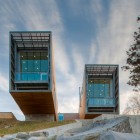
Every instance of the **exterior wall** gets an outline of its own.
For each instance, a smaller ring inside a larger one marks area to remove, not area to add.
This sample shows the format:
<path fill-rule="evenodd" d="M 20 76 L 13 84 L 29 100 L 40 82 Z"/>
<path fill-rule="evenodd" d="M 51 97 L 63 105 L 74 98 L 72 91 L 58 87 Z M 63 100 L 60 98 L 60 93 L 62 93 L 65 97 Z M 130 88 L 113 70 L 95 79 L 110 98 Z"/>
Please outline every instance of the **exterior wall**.
<path fill-rule="evenodd" d="M 84 119 L 85 118 L 86 106 L 86 74 L 84 70 L 83 82 L 82 87 L 82 91 L 78 94 L 80 94 L 79 97 L 80 95 L 79 104 L 79 115 L 80 119 Z"/>
<path fill-rule="evenodd" d="M 54 58 L 54 51 L 52 43 L 52 40 L 50 43 L 51 47 L 52 45 L 51 50 L 50 56 L 51 58 L 51 84 L 53 99 L 55 111 L 55 114 L 56 118 L 55 118 L 57 121 L 58 116 L 57 112 L 58 114 L 58 105 L 56 93 L 56 81 L 55 83 L 56 79 L 55 71 Z"/>
<path fill-rule="evenodd" d="M 79 119 L 79 113 L 63 113 L 64 117 L 64 120 L 72 120 Z"/>
<path fill-rule="evenodd" d="M 79 119 L 79 113 L 58 113 L 58 121 L 70 120 L 74 120 Z"/>
<path fill-rule="evenodd" d="M 81 99 L 81 104 L 79 108 L 79 113 L 80 119 L 84 119 L 85 118 L 86 106 L 86 92 L 84 92 Z"/>
<path fill-rule="evenodd" d="M 41 120 L 54 121 L 55 119 L 55 115 L 53 114 L 28 114 L 30 115 L 25 115 L 25 116 L 26 121 L 43 121 Z"/>
<path fill-rule="evenodd" d="M 11 119 L 16 120 L 16 119 L 13 113 L 11 112 L 0 112 L 0 119 Z"/>

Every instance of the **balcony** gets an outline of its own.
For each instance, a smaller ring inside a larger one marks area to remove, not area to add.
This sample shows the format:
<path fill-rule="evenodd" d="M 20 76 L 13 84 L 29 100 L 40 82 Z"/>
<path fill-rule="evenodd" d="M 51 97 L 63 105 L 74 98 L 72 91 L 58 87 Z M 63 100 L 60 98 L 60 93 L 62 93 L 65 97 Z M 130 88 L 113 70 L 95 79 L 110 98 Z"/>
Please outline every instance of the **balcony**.
<path fill-rule="evenodd" d="M 113 98 L 89 98 L 87 104 L 88 107 L 115 107 L 115 99 Z"/>
<path fill-rule="evenodd" d="M 15 81 L 16 83 L 21 82 L 25 83 L 26 82 L 48 82 L 48 73 L 42 72 L 21 72 L 23 73 L 19 72 L 16 72 L 15 75 Z"/>

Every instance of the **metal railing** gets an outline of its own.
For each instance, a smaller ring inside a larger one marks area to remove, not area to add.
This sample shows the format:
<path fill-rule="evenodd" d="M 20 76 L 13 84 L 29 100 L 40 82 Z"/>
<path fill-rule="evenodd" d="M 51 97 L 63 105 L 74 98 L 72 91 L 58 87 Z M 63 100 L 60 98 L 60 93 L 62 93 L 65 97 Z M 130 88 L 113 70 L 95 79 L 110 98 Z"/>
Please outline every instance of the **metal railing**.
<path fill-rule="evenodd" d="M 15 81 L 48 81 L 48 73 L 42 72 L 16 72 L 15 75 Z"/>
<path fill-rule="evenodd" d="M 115 105 L 115 99 L 113 98 L 89 98 L 87 104 L 88 107 L 114 107 Z"/>

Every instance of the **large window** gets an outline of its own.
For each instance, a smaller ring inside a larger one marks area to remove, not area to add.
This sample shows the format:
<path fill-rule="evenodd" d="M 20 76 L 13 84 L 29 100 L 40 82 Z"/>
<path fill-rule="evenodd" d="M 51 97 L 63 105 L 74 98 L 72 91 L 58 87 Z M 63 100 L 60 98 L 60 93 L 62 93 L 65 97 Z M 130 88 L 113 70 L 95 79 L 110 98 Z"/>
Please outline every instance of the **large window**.
<path fill-rule="evenodd" d="M 18 78 L 17 80 L 30 81 L 35 80 L 33 81 L 38 81 L 43 80 L 43 81 L 48 79 L 48 53 L 46 52 L 20 52 L 20 73 L 17 74 Z"/>
<path fill-rule="evenodd" d="M 88 100 L 87 99 L 88 106 L 101 107 L 106 107 L 104 106 L 110 107 L 108 106 L 113 107 L 114 107 L 115 104 L 112 92 L 112 84 L 111 79 L 89 79 L 88 82 L 88 90 L 87 94 Z"/>
<path fill-rule="evenodd" d="M 47 52 L 23 52 L 21 53 L 20 54 L 20 72 L 47 72 L 48 70 L 48 57 Z"/>
<path fill-rule="evenodd" d="M 111 80 L 109 79 L 89 79 L 88 82 L 88 96 L 95 97 L 100 97 L 98 98 L 102 97 L 100 98 L 105 97 L 111 97 L 111 92 L 110 87 L 111 89 Z"/>

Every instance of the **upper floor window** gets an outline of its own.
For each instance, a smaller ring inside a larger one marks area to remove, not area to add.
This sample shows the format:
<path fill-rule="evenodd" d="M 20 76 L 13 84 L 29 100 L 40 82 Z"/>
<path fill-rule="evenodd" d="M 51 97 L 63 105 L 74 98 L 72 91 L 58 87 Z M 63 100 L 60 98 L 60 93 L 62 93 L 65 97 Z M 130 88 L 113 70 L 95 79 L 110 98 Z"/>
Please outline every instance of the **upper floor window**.
<path fill-rule="evenodd" d="M 48 56 L 47 52 L 21 52 L 20 55 L 20 70 L 21 74 L 23 72 L 47 72 L 48 70 Z"/>
<path fill-rule="evenodd" d="M 88 96 L 98 97 L 101 98 L 99 97 L 103 98 L 101 97 L 107 97 L 105 98 L 110 97 L 111 97 L 112 93 L 111 95 L 111 79 L 89 79 L 88 82 Z"/>
<path fill-rule="evenodd" d="M 18 72 L 16 72 L 16 81 L 48 81 L 48 71 L 49 67 L 48 60 L 48 53 L 46 52 L 20 52 L 20 62 L 19 60 L 20 64 L 16 67 L 18 67 Z"/>

